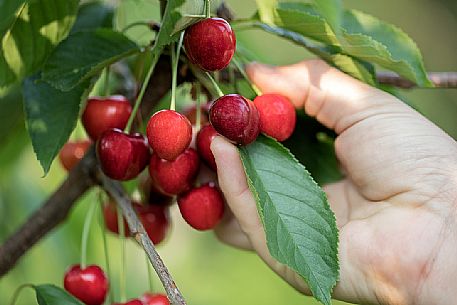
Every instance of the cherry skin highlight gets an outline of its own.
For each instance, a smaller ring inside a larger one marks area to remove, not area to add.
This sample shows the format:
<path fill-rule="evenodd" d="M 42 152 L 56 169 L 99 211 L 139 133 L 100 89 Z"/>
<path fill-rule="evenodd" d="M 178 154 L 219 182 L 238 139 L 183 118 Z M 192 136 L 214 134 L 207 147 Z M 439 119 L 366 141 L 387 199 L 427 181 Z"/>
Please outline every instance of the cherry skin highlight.
<path fill-rule="evenodd" d="M 221 18 L 207 18 L 196 23 L 188 28 L 185 33 L 184 40 L 185 49 L 190 61 L 197 65 L 202 69 L 208 71 L 215 71 L 220 70 L 228 66 L 234 54 L 236 47 L 236 40 L 235 35 L 228 22 Z"/>
<path fill-rule="evenodd" d="M 196 188 L 195 188 L 184 194 L 178 197 L 178 206 L 183 217 L 186 222 L 195 229 L 200 230 L 207 230 L 212 229 L 219 223 L 223 216 L 224 210 L 224 201 L 220 189 L 213 183 L 208 183 Z"/>
<path fill-rule="evenodd" d="M 253 102 L 238 94 L 228 94 L 230 95 L 225 95 L 215 100 L 210 109 L 210 121 L 216 131 L 228 139 L 238 144 L 245 145 L 255 141 L 260 131 L 260 122 L 259 113 Z"/>
<path fill-rule="evenodd" d="M 170 305 L 170 303 L 168 299 L 165 295 L 161 294 L 159 294 L 145 293 L 141 298 L 143 305 Z"/>
<path fill-rule="evenodd" d="M 210 147 L 212 141 L 218 134 L 216 130 L 214 129 L 212 125 L 208 124 L 201 128 L 197 135 L 196 142 L 197 150 L 200 156 L 205 162 L 209 167 L 215 171 L 217 170 L 215 159 Z"/>
<path fill-rule="evenodd" d="M 184 115 L 172 110 L 162 110 L 155 113 L 150 119 L 147 126 L 147 135 L 150 145 L 155 153 L 161 158 L 170 161 L 174 160 L 188 148 L 192 139 L 192 127 L 190 122 Z"/>
<path fill-rule="evenodd" d="M 109 177 L 116 180 L 130 180 L 136 177 L 148 164 L 150 157 L 149 147 L 146 138 L 142 135 L 138 133 L 131 135 L 127 134 L 120 130 L 116 129 L 109 129 L 111 130 L 105 131 L 97 143 L 97 155 L 103 172 Z"/>
<path fill-rule="evenodd" d="M 296 119 L 296 113 L 293 104 L 284 96 L 277 94 L 264 94 L 254 99 L 254 103 L 260 114 L 260 128 L 263 133 L 274 138 L 279 141 L 284 141 L 290 137 L 295 129 Z"/>
<path fill-rule="evenodd" d="M 81 140 L 79 141 L 70 141 L 64 144 L 59 154 L 59 158 L 60 162 L 65 169 L 69 171 L 83 158 L 87 150 L 90 146 L 92 142 L 88 140 Z"/>
<path fill-rule="evenodd" d="M 151 158 L 149 169 L 150 176 L 155 184 L 161 192 L 171 195 L 176 195 L 190 189 L 195 181 L 199 168 L 199 158 L 197 153 L 193 148 L 189 148 L 174 161 L 168 161 L 159 157 L 154 153 Z"/>
<path fill-rule="evenodd" d="M 99 305 L 103 304 L 109 288 L 109 282 L 102 269 L 95 265 L 88 266 L 84 269 L 81 269 L 80 265 L 74 265 L 65 273 L 64 282 L 64 288 L 75 297 L 87 305 Z"/>
<path fill-rule="evenodd" d="M 81 118 L 84 127 L 91 139 L 95 141 L 107 130 L 113 128 L 117 128 L 123 130 L 126 126 L 132 111 L 132 107 L 129 101 L 124 96 L 118 95 L 107 97 L 92 97 L 88 99 L 86 106 Z"/>

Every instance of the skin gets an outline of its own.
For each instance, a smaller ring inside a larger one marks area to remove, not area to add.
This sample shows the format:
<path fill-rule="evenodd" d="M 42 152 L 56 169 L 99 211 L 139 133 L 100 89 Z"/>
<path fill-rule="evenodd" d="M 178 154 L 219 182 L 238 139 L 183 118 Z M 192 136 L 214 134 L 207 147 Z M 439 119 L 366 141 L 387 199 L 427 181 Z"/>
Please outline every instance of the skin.
<path fill-rule="evenodd" d="M 457 145 L 453 139 L 431 122 L 393 96 L 364 84 L 317 60 L 280 67 L 271 67 L 254 63 L 247 67 L 248 76 L 265 93 L 279 93 L 289 98 L 297 108 L 301 108 L 338 134 L 335 144 L 337 157 L 345 174 L 345 179 L 324 187 L 335 215 L 340 232 L 339 255 L 341 270 L 340 280 L 332 293 L 334 298 L 355 303 L 404 305 L 408 304 L 455 304 L 457 293 L 455 281 L 457 274 Z M 269 254 L 263 229 L 258 216 L 254 199 L 248 188 L 237 148 L 221 137 L 216 137 L 211 146 L 217 164 L 219 182 L 233 215 L 225 218 L 223 223 L 217 228 L 217 235 L 222 241 L 240 248 L 254 250 L 272 270 L 301 292 L 309 295 L 309 290 L 303 280 L 290 269 L 274 260 Z"/>

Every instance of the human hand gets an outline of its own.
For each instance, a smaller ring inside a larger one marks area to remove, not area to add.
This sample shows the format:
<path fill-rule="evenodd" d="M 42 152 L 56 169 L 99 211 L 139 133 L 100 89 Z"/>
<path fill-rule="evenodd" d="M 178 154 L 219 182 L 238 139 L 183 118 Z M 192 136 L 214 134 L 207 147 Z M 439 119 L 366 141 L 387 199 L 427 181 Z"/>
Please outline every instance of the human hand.
<path fill-rule="evenodd" d="M 314 60 L 277 68 L 254 63 L 247 67 L 248 76 L 265 93 L 279 93 L 289 98 L 297 108 L 304 108 L 307 114 L 314 117 L 324 125 L 335 130 L 338 135 L 335 142 L 336 155 L 346 176 L 342 181 L 324 186 L 331 207 L 335 214 L 340 232 L 339 254 L 340 266 L 340 280 L 332 293 L 334 298 L 351 302 L 370 304 L 455 304 L 457 289 L 455 282 L 457 275 L 457 167 L 457 143 L 439 128 L 393 96 L 358 81 L 318 60 Z M 216 137 L 211 147 L 217 163 L 219 182 L 232 214 L 225 218 L 215 233 L 223 241 L 236 247 L 253 250 L 278 274 L 294 287 L 307 294 L 311 293 L 302 278 L 293 271 L 270 256 L 266 243 L 266 239 L 253 196 L 248 187 L 240 158 L 236 147 L 221 137 Z"/>

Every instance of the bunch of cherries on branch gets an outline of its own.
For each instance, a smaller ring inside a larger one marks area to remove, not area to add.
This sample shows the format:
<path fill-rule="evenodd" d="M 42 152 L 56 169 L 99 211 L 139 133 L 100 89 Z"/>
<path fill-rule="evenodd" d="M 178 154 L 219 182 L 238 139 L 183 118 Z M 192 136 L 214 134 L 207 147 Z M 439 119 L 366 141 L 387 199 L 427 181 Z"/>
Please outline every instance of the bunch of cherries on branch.
<path fill-rule="evenodd" d="M 124 132 L 130 117 L 134 115 L 130 102 L 122 96 L 98 97 L 89 98 L 81 120 L 87 133 L 96 144 L 97 157 L 104 175 L 116 180 L 125 181 L 137 178 L 145 168 L 149 167 L 149 177 L 140 183 L 140 188 L 145 194 L 145 203 L 133 202 L 133 206 L 150 239 L 157 245 L 165 238 L 169 227 L 168 208 L 176 200 L 183 218 L 192 227 L 201 231 L 213 229 L 222 219 L 224 212 L 224 198 L 215 180 L 199 185 L 197 179 L 203 166 L 217 172 L 217 166 L 210 147 L 213 139 L 221 135 L 236 145 L 247 145 L 253 142 L 261 132 L 280 141 L 286 140 L 292 133 L 295 127 L 296 115 L 294 107 L 289 100 L 278 94 L 261 94 L 252 101 L 238 94 L 222 95 L 211 103 L 200 107 L 195 107 L 183 114 L 171 109 L 159 111 L 152 115 L 147 123 L 146 136 L 139 133 Z M 236 48 L 236 39 L 231 27 L 223 18 L 207 18 L 187 28 L 184 37 L 185 50 L 189 60 L 204 71 L 209 72 L 225 69 L 230 63 Z M 65 289 L 87 305 L 100 305 L 104 302 L 108 289 L 108 280 L 101 269 L 94 265 L 81 269 L 79 265 L 74 265 L 65 276 Z M 68 142 L 63 148 L 60 154 L 60 159 L 64 167 L 69 170 L 81 159 L 91 142 L 85 140 L 78 142 Z M 106 228 L 113 233 L 119 234 L 117 210 L 114 203 L 106 204 L 103 212 Z M 123 304 L 136 305 L 150 305 L 169 304 L 166 296 L 146 294 L 142 298 L 132 300 Z M 196 110 L 201 113 L 196 132 L 195 147 L 191 147 Z M 129 230 L 124 218 L 124 231 L 127 235 Z"/>

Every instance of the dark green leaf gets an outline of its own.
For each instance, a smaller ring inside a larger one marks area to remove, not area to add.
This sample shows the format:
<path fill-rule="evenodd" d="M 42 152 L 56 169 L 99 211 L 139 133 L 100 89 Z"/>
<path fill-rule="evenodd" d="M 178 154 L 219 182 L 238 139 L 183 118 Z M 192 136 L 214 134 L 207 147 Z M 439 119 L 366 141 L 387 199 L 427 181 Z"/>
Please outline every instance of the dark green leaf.
<path fill-rule="evenodd" d="M 327 305 L 331 304 L 331 292 L 339 276 L 339 268 L 337 255 L 338 249 L 338 233 L 334 215 L 330 208 L 325 194 L 322 190 L 314 181 L 308 172 L 294 157 L 286 148 L 274 140 L 260 135 L 256 142 L 244 147 L 240 147 L 241 158 L 248 178 L 248 184 L 256 199 L 259 213 L 265 229 L 268 247 L 272 256 L 301 275 L 308 284 L 315 298 Z"/>
<path fill-rule="evenodd" d="M 80 102 L 86 95 L 86 90 L 89 86 L 87 82 L 81 84 L 70 91 L 64 92 L 58 90 L 45 82 L 40 80 L 40 74 L 26 79 L 23 84 L 24 107 L 24 111 L 26 118 L 26 124 L 32 143 L 35 153 L 46 175 L 50 167 L 53 160 L 69 137 L 76 124 L 80 108 Z"/>
<path fill-rule="evenodd" d="M 48 284 L 44 284 L 42 285 L 38 285 L 34 287 L 36 294 L 37 301 L 39 305 L 84 305 L 81 302 L 64 290 L 54 285 Z"/>
<path fill-rule="evenodd" d="M 97 30 L 78 32 L 70 35 L 61 43 L 57 46 L 44 66 L 43 75 L 43 79 L 51 84 L 59 90 L 67 91 L 73 88 L 83 81 L 92 76 L 108 65 L 130 55 L 140 51 L 139 47 L 121 33 L 108 29 L 95 29 Z"/>
<path fill-rule="evenodd" d="M 20 9 L 13 19 L 2 20 L 1 25 L 6 32 L 2 37 L 2 47 L 0 57 L 0 88 L 21 80 L 22 78 L 35 72 L 44 62 L 51 51 L 68 33 L 75 19 L 79 0 L 39 0 L 31 1 L 23 5 L 16 1 L 12 4 L 9 0 L 1 4 L 6 6 L 7 10 L 4 14 L 9 14 L 14 8 L 20 5 Z"/>
<path fill-rule="evenodd" d="M 84 30 L 89 30 L 99 28 L 113 28 L 113 17 L 114 11 L 112 7 L 103 3 L 103 2 L 96 1 L 82 4 L 79 8 L 77 18 L 72 29 L 71 28 L 71 33 Z"/>
<path fill-rule="evenodd" d="M 16 18 L 17 13 L 26 2 L 26 0 L 2 0 L 4 1 L 0 1 L 0 37 L 3 37 L 8 29 L 10 28 Z"/>

